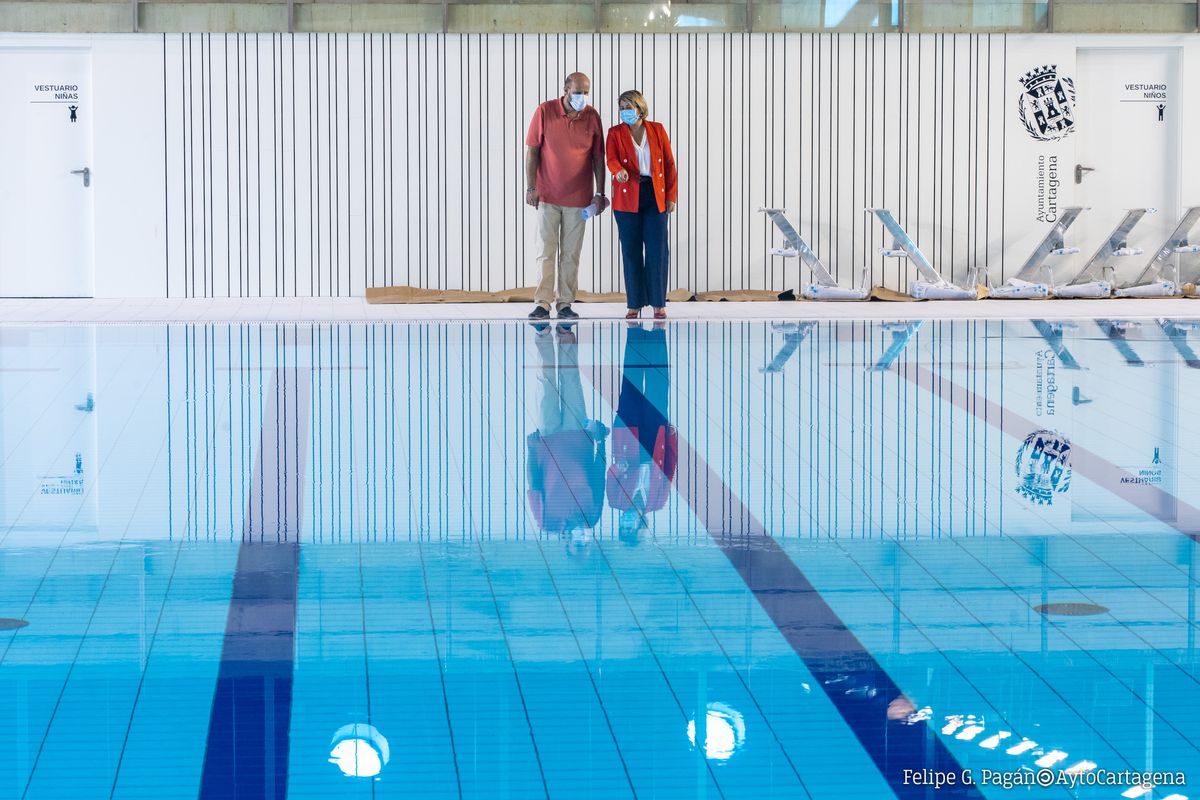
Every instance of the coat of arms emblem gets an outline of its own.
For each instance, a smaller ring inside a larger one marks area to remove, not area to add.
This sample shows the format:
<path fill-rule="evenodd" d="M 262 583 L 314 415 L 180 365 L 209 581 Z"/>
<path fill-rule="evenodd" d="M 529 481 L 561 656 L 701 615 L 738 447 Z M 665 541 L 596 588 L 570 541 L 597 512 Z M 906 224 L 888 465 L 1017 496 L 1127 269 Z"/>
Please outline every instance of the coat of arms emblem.
<path fill-rule="evenodd" d="M 1038 504 L 1051 505 L 1054 494 L 1066 492 L 1069 487 L 1072 471 L 1069 457 L 1071 446 L 1066 438 L 1050 430 L 1039 430 L 1028 435 L 1019 449 L 1015 461 L 1015 470 L 1018 480 L 1016 491 L 1028 499 Z"/>
<path fill-rule="evenodd" d="M 1051 64 L 1041 66 L 1027 72 L 1019 80 L 1024 89 L 1018 99 L 1020 120 L 1032 137 L 1040 141 L 1052 141 L 1062 139 L 1074 130 L 1076 94 L 1073 79 L 1057 74 L 1057 65 Z"/>

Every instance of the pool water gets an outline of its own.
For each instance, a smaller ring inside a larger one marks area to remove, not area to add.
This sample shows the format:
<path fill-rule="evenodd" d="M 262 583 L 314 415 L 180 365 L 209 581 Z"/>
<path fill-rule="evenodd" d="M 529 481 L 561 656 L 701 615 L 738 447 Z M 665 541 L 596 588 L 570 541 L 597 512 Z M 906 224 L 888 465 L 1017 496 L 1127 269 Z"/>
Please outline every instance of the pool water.
<path fill-rule="evenodd" d="M 77 325 L 0 327 L 0 679 L 6 747 L 0 749 L 0 797 L 924 798 L 929 797 L 1200 798 L 1200 674 L 1196 643 L 1200 361 L 1193 350 L 1200 326 L 1187 320 L 978 322 L 522 323 Z"/>

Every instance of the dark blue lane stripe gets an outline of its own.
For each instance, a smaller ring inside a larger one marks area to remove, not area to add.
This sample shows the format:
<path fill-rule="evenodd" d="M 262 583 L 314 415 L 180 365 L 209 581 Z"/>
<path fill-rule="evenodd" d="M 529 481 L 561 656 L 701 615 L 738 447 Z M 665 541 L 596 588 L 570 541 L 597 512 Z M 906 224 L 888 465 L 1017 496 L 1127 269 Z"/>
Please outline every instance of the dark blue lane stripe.
<path fill-rule="evenodd" d="M 963 768 L 928 724 L 909 725 L 888 719 L 888 705 L 904 694 L 757 518 L 681 434 L 677 439 L 678 468 L 674 486 L 787 641 L 807 667 L 899 798 L 926 798 L 930 788 L 905 780 L 905 770 L 930 770 L 962 774 Z M 620 407 L 612 370 L 596 365 L 587 373 L 613 410 Z M 974 785 L 940 788 L 938 797 L 983 798 Z M 640 391 L 628 380 L 620 385 L 622 393 Z"/>
<path fill-rule="evenodd" d="M 286 798 L 299 558 L 300 513 L 308 426 L 299 423 L 309 418 L 309 370 L 278 368 L 263 399 L 263 426 L 233 585 L 220 665 L 212 707 L 199 797 L 203 798 Z"/>

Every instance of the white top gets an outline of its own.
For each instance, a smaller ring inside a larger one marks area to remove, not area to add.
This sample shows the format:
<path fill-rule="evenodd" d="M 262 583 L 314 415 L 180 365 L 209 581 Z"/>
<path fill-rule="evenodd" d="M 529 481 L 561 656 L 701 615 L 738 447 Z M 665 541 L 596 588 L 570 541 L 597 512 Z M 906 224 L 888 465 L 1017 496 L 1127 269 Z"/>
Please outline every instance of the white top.
<path fill-rule="evenodd" d="M 642 142 L 640 146 L 634 138 L 634 145 L 638 161 L 640 174 L 643 176 L 647 176 L 651 175 L 651 169 L 650 162 L 651 156 L 648 139 L 648 130 L 643 126 Z"/>

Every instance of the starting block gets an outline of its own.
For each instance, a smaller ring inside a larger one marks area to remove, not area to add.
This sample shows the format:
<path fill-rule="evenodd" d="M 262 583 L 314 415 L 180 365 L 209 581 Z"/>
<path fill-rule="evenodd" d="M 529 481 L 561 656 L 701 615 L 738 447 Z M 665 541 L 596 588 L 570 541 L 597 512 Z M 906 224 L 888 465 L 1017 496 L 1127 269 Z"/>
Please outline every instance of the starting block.
<path fill-rule="evenodd" d="M 911 284 L 910 295 L 917 299 L 942 300 L 978 300 L 978 294 L 972 279 L 972 286 L 968 288 L 961 287 L 946 279 L 937 271 L 888 209 L 880 208 L 868 208 L 867 212 L 873 214 L 893 237 L 893 245 L 889 248 L 883 248 L 878 252 L 886 257 L 907 257 L 922 276 Z"/>
<path fill-rule="evenodd" d="M 798 257 L 808 266 L 815 280 L 813 284 L 801 284 L 801 296 L 811 300 L 840 301 L 857 301 L 866 300 L 871 292 L 864 279 L 858 288 L 846 288 L 840 286 L 829 271 L 787 219 L 783 209 L 773 208 L 759 208 L 760 212 L 766 213 L 783 235 L 789 246 L 770 249 L 772 255 L 788 258 Z"/>

